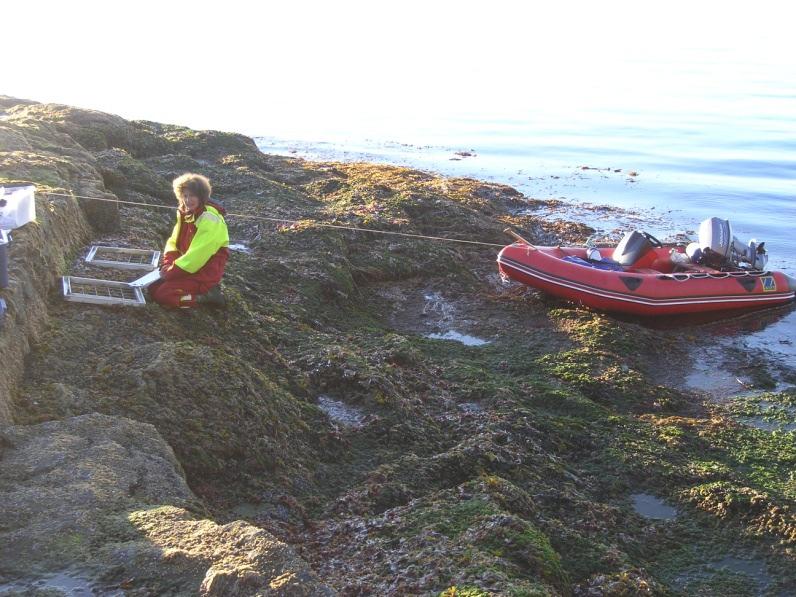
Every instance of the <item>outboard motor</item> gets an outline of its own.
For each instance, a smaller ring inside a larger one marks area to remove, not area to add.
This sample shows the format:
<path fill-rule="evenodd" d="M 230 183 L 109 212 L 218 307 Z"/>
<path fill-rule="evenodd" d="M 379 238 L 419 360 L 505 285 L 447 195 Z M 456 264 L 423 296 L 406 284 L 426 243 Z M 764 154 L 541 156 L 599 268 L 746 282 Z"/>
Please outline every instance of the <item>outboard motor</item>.
<path fill-rule="evenodd" d="M 696 253 L 701 249 L 700 262 L 711 267 L 719 268 L 727 266 L 738 266 L 742 262 L 749 264 L 751 268 L 761 270 L 766 267 L 768 257 L 764 247 L 765 243 L 759 243 L 753 238 L 746 246 L 733 235 L 730 222 L 716 217 L 712 217 L 702 222 L 699 229 L 699 248 L 692 251 Z"/>

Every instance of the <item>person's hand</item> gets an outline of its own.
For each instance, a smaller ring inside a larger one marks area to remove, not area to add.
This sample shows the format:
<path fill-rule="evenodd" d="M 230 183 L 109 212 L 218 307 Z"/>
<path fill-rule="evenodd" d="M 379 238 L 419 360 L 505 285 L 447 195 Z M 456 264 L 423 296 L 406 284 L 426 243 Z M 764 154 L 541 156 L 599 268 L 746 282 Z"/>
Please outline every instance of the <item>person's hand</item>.
<path fill-rule="evenodd" d="M 180 257 L 180 253 L 177 251 L 171 251 L 166 253 L 162 257 L 162 263 L 161 270 L 163 266 L 169 266 L 173 264 L 176 259 Z"/>

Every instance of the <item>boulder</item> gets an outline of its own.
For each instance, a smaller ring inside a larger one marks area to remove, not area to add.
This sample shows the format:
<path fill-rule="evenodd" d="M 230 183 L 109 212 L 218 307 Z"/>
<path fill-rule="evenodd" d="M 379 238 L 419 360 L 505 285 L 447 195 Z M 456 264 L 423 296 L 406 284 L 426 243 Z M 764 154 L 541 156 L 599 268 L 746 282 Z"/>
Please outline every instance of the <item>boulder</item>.
<path fill-rule="evenodd" d="M 267 532 L 242 521 L 219 525 L 200 516 L 204 509 L 190 491 L 174 454 L 152 425 L 96 413 L 32 426 L 10 426 L 0 429 L 0 577 L 0 593 L 15 590 L 23 593 L 40 587 L 63 588 L 55 579 L 67 579 L 90 591 L 136 590 L 138 594 L 217 595 L 270 595 L 301 596 L 333 594 L 291 548 Z"/>

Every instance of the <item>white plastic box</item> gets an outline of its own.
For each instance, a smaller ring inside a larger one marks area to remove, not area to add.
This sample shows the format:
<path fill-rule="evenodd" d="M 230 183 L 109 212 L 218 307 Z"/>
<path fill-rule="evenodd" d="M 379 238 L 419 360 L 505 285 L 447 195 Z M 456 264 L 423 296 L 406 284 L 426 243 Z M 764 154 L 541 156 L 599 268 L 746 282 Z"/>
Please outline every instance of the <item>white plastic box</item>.
<path fill-rule="evenodd" d="M 35 220 L 35 187 L 31 185 L 29 186 L 15 187 L 6 187 L 0 186 L 0 229 L 10 230 L 18 228 L 30 222 Z"/>

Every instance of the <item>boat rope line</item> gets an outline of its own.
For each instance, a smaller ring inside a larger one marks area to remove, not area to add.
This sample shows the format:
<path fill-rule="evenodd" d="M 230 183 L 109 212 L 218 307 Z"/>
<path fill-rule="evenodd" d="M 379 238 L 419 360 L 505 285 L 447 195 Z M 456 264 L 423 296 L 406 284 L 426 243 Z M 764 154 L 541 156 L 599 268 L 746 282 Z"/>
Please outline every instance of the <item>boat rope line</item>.
<path fill-rule="evenodd" d="M 272 222 L 296 224 L 312 222 L 312 226 L 357 232 L 362 232 L 418 239 L 467 244 L 503 248 L 505 244 L 492 243 L 480 241 L 407 233 L 401 232 L 323 223 L 312 220 L 300 220 L 285 218 L 277 218 L 244 214 L 227 213 L 225 217 L 233 217 Z M 69 193 L 57 193 L 46 191 L 36 191 L 43 195 L 92 200 L 150 208 L 166 209 L 176 211 L 175 207 L 163 205 L 129 201 L 99 197 L 78 195 Z"/>

